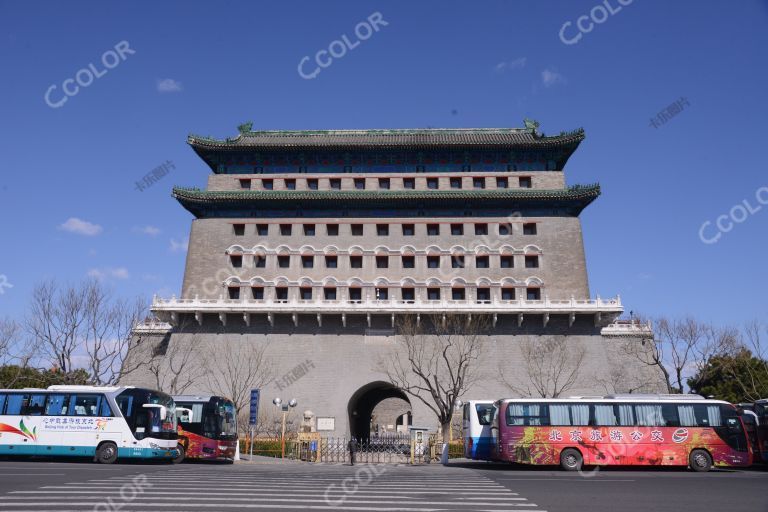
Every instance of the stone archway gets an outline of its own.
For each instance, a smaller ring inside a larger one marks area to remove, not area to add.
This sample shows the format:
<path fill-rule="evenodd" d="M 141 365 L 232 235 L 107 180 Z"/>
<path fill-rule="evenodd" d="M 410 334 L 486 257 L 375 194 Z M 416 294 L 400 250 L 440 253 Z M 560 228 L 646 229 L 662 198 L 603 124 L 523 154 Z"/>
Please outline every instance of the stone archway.
<path fill-rule="evenodd" d="M 389 407 L 383 408 L 382 412 L 386 414 L 391 410 L 396 410 L 398 415 L 410 413 L 410 401 L 404 392 L 390 383 L 383 381 L 376 381 L 365 385 L 355 391 L 349 401 L 348 406 L 350 433 L 352 437 L 364 440 L 368 440 L 370 436 L 372 414 L 377 405 L 389 399 L 398 399 L 406 403 L 408 407 Z M 396 422 L 398 416 L 394 416 L 389 424 Z"/>

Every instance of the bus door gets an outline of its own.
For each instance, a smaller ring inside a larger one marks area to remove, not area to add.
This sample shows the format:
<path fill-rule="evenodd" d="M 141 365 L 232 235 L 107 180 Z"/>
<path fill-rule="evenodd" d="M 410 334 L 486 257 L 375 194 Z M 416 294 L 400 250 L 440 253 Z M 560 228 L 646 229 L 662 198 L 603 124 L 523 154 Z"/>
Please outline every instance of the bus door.
<path fill-rule="evenodd" d="M 768 463 L 768 401 L 764 400 L 760 400 L 755 403 L 755 412 L 758 418 L 758 421 L 756 427 L 756 434 L 758 449 L 760 453 L 760 458 L 763 463 Z"/>
<path fill-rule="evenodd" d="M 495 413 L 495 406 L 491 403 L 483 403 L 475 405 L 475 413 L 477 416 L 477 437 L 475 449 L 475 457 L 484 460 L 488 460 L 491 455 L 491 445 L 493 438 L 491 429 L 493 417 Z"/>
<path fill-rule="evenodd" d="M 756 457 L 760 454 L 760 445 L 758 437 L 759 421 L 757 414 L 753 411 L 749 410 L 742 410 L 741 416 L 745 429 L 746 434 L 753 451 Z"/>
<path fill-rule="evenodd" d="M 130 450 L 135 450 L 134 455 L 141 455 L 141 449 L 138 441 L 144 438 L 147 433 L 147 424 L 145 415 L 143 410 L 138 410 L 139 400 L 131 393 L 123 392 L 115 398 L 118 407 L 123 415 L 129 430 L 121 430 L 119 447 Z"/>

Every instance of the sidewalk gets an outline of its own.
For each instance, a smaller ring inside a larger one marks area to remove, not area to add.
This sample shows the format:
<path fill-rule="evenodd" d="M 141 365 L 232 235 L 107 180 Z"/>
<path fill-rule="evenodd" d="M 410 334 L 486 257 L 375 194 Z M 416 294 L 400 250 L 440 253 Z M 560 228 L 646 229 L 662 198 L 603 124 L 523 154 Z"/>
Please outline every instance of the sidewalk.
<path fill-rule="evenodd" d="M 263 464 L 270 465 L 268 464 L 277 465 L 300 464 L 304 461 L 289 459 L 283 459 L 279 457 L 272 457 L 255 455 L 251 456 L 247 454 L 240 454 L 240 461 L 236 461 L 237 464 Z"/>

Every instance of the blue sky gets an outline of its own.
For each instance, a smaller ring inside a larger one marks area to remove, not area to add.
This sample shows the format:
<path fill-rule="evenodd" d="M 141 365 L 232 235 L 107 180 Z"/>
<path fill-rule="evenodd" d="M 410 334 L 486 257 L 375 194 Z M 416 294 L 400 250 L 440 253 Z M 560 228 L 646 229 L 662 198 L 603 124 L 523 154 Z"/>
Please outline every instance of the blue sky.
<path fill-rule="evenodd" d="M 255 129 L 462 127 L 521 127 L 524 116 L 539 120 L 545 133 L 584 127 L 588 136 L 565 169 L 568 183 L 601 182 L 604 195 L 582 214 L 592 294 L 621 295 L 628 309 L 652 315 L 692 315 L 724 324 L 766 317 L 768 205 L 762 206 L 755 195 L 768 186 L 764 150 L 768 129 L 768 1 L 636 0 L 624 6 L 617 0 L 513 1 L 261 2 L 76 2 L 0 1 L 0 146 L 2 150 L 0 284 L 0 315 L 21 316 L 35 282 L 54 277 L 65 283 L 97 274 L 123 296 L 179 293 L 191 216 L 169 196 L 172 185 L 204 186 L 209 170 L 185 143 L 188 132 L 223 137 L 236 135 L 236 125 L 251 119 Z M 345 35 L 355 43 L 355 26 L 378 11 L 386 25 L 311 79 L 300 77 L 298 63 L 308 55 L 307 71 L 315 70 L 314 55 Z M 53 103 L 63 100 L 62 83 L 92 63 L 101 76 L 54 109 L 43 98 L 54 84 Z M 714 243 L 703 244 L 698 231 L 707 220 L 706 238 L 718 235 L 715 220 L 747 199 L 751 211 Z M 176 168 L 150 188 L 138 192 L 134 183 L 167 160 Z M 566 22 L 565 40 L 579 36 L 576 19 L 591 12 L 601 20 L 575 44 L 564 44 L 559 34 Z M 111 69 L 105 68 L 101 57 L 124 40 L 133 52 Z M 683 97 L 683 111 L 656 128 L 650 119 Z M 602 20 L 606 3 L 614 13 Z"/>

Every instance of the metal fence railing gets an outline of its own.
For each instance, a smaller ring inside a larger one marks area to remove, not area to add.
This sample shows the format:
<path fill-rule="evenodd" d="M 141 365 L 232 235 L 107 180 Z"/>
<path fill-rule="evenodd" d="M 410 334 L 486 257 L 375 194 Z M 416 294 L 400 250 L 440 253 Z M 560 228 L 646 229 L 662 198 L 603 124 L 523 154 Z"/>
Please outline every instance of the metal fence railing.
<path fill-rule="evenodd" d="M 377 436 L 373 435 L 368 438 L 354 439 L 355 463 L 372 464 L 405 464 L 409 463 L 420 464 L 440 461 L 443 443 L 441 437 L 436 434 L 428 434 L 423 444 L 417 444 L 410 434 L 402 433 L 388 433 Z M 299 434 L 297 438 L 285 439 L 285 458 L 313 462 L 338 463 L 351 463 L 350 437 L 322 437 L 317 433 L 311 434 Z M 253 442 L 253 454 L 278 458 L 282 456 L 281 440 L 272 438 L 264 439 L 255 438 Z M 453 441 L 449 446 L 449 458 L 463 457 L 463 443 Z M 250 441 L 246 439 L 241 442 L 241 453 L 246 454 L 250 453 Z"/>

